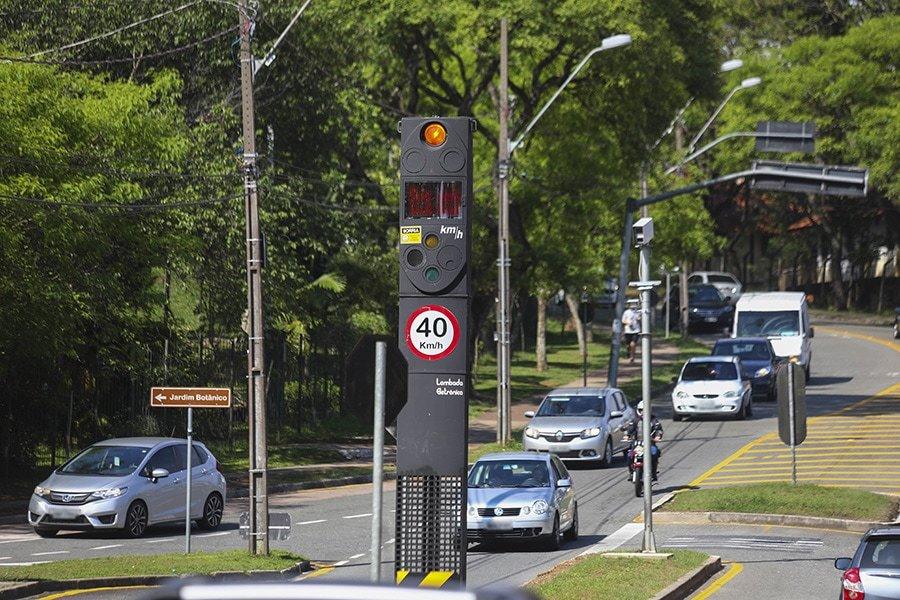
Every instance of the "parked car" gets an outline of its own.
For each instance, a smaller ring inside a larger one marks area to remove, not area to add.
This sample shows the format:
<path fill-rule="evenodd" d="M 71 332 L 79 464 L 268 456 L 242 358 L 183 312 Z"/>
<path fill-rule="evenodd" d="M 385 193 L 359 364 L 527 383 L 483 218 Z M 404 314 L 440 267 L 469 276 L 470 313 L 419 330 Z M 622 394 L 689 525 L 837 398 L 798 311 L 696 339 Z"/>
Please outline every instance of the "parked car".
<path fill-rule="evenodd" d="M 735 306 L 735 321 L 732 337 L 765 337 L 770 340 L 776 353 L 780 357 L 799 364 L 804 368 L 806 381 L 809 381 L 812 351 L 811 340 L 814 336 L 814 329 L 810 323 L 805 293 L 799 292 L 769 292 L 767 293 L 749 293 L 742 296 Z"/>
<path fill-rule="evenodd" d="M 711 330 L 720 330 L 732 327 L 734 309 L 730 302 L 731 298 L 722 295 L 720 291 L 714 286 L 706 284 L 688 286 L 688 329 L 694 331 L 702 329 Z M 670 318 L 672 323 L 679 323 L 680 307 L 680 295 L 679 286 L 673 286 L 670 291 Z"/>
<path fill-rule="evenodd" d="M 734 356 L 693 357 L 684 364 L 671 396 L 673 405 L 673 420 L 679 421 L 688 416 L 715 415 L 735 416 L 742 419 L 752 416 L 752 395 L 750 382 L 741 377 L 741 363 L 739 358 Z"/>
<path fill-rule="evenodd" d="M 467 532 L 469 541 L 486 541 L 504 538 L 542 540 L 548 549 L 557 550 L 564 540 L 575 540 L 578 536 L 578 508 L 570 475 L 560 459 L 552 454 L 531 452 L 501 452 L 487 455 L 479 459 L 469 471 L 468 480 Z"/>
<path fill-rule="evenodd" d="M 740 359 L 742 379 L 750 380 L 753 397 L 762 397 L 772 402 L 777 398 L 776 375 L 785 361 L 777 356 L 771 343 L 767 338 L 748 338 L 731 338 L 717 340 L 711 352 L 712 356 L 736 356 Z"/>
<path fill-rule="evenodd" d="M 160 523 L 183 521 L 185 516 L 187 441 L 173 438 L 138 437 L 111 439 L 92 445 L 57 469 L 34 489 L 28 508 L 28 522 L 39 536 L 51 537 L 61 530 L 119 529 L 128 537 L 141 537 L 148 526 Z M 221 524 L 226 496 L 226 482 L 217 460 L 202 443 L 192 442 L 192 495 L 191 516 L 202 529 L 215 529 Z"/>
<path fill-rule="evenodd" d="M 735 301 L 742 294 L 742 285 L 735 275 L 730 273 L 717 271 L 696 271 L 689 274 L 687 281 L 689 286 L 705 284 L 712 285 L 718 289 L 723 297 L 728 297 Z"/>
<path fill-rule="evenodd" d="M 842 570 L 840 598 L 846 600 L 855 599 L 876 600 L 894 600 L 900 597 L 900 525 L 895 524 L 871 529 L 863 536 L 853 557 L 837 558 L 834 563 L 835 568 Z"/>
<path fill-rule="evenodd" d="M 553 453 L 563 459 L 575 461 L 599 461 L 605 466 L 610 466 L 617 452 L 626 453 L 627 445 L 620 430 L 621 425 L 634 418 L 634 412 L 623 392 L 615 388 L 589 388 L 557 388 L 550 392 L 542 401 L 536 412 L 530 410 L 524 414 L 531 419 L 523 434 L 523 446 L 525 450 Z"/>

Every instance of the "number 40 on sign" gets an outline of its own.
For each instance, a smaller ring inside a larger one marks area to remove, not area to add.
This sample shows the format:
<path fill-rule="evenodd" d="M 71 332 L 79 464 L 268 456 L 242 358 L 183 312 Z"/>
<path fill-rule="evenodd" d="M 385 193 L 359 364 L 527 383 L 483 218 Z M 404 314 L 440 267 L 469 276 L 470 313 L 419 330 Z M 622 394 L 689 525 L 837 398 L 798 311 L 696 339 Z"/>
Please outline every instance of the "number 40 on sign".
<path fill-rule="evenodd" d="M 421 359 L 430 361 L 439 360 L 448 356 L 455 350 L 459 339 L 460 329 L 456 316 L 446 307 L 438 305 L 423 306 L 412 312 L 407 320 L 405 331 L 406 343 L 411 352 Z"/>

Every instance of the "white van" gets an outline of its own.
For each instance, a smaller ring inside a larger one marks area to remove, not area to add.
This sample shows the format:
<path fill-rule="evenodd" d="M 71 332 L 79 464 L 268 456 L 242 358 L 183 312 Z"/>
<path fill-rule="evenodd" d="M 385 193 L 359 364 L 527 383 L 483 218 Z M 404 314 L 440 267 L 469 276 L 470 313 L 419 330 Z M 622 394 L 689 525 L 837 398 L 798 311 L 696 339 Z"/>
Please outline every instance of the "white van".
<path fill-rule="evenodd" d="M 767 293 L 745 293 L 736 304 L 732 337 L 765 337 L 770 340 L 777 356 L 794 360 L 804 367 L 807 382 L 810 374 L 811 352 L 811 339 L 814 335 L 814 331 L 809 321 L 808 309 L 805 294 L 801 292 L 769 292 Z"/>

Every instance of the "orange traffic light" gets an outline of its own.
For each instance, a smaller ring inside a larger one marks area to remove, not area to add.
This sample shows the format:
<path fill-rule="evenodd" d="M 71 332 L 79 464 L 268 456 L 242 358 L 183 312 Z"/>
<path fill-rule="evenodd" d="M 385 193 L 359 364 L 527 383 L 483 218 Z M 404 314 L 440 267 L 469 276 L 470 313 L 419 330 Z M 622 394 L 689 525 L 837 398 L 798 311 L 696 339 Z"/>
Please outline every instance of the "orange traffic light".
<path fill-rule="evenodd" d="M 442 145 L 446 141 L 447 132 L 444 126 L 439 123 L 434 122 L 426 125 L 423 131 L 423 139 L 427 145 L 435 147 Z"/>

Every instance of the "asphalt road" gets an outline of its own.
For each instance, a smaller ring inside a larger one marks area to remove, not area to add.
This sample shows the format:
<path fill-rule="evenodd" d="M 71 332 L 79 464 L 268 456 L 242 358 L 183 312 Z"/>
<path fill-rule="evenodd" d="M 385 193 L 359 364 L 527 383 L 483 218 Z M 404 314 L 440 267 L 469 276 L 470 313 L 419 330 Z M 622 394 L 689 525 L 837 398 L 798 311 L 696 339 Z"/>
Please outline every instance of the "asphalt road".
<path fill-rule="evenodd" d="M 620 458 L 612 469 L 571 469 L 580 509 L 581 539 L 554 553 L 528 546 L 511 544 L 486 549 L 476 544 L 469 549 L 468 580 L 470 587 L 496 583 L 520 585 L 559 562 L 584 552 L 596 544 L 628 548 L 640 543 L 639 529 L 630 523 L 642 508 L 625 478 L 624 462 Z M 370 486 L 363 485 L 331 490 L 319 490 L 272 496 L 272 512 L 289 512 L 294 526 L 291 538 L 272 545 L 296 551 L 327 567 L 321 577 L 362 580 L 368 577 L 371 506 Z M 826 414 L 862 400 L 900 381 L 900 354 L 891 346 L 890 329 L 845 326 L 819 329 L 814 342 L 812 377 L 807 390 L 810 415 Z M 676 489 L 709 474 L 720 461 L 756 438 L 776 429 L 773 405 L 757 403 L 751 421 L 704 421 L 672 422 L 670 409 L 662 405 L 656 412 L 662 417 L 667 437 L 662 446 L 664 454 L 656 494 Z M 39 539 L 24 527 L 0 526 L 0 564 L 106 556 L 114 554 L 152 554 L 182 550 L 181 528 L 154 528 L 146 539 L 132 540 L 83 533 L 63 534 L 52 540 Z M 792 560 L 762 544 L 755 548 L 729 547 L 721 553 L 737 561 L 754 559 L 715 595 L 728 598 L 731 590 L 767 584 L 776 572 L 786 592 L 772 597 L 821 597 L 821 593 L 807 596 L 810 561 Z M 237 529 L 238 512 L 245 509 L 245 501 L 228 503 L 224 525 L 218 533 L 195 535 L 194 549 L 205 550 L 245 547 Z M 827 539 L 814 558 L 832 570 L 829 560 L 853 551 L 857 536 L 826 536 L 804 532 L 804 536 Z M 393 486 L 386 486 L 383 576 L 390 581 L 393 537 Z M 660 547 L 671 537 L 697 538 L 712 532 L 679 529 L 668 532 L 668 527 L 659 534 Z M 755 535 L 790 535 L 755 531 Z M 686 547 L 713 548 L 688 542 Z M 742 535 L 728 530 L 721 535 Z M 766 570 L 777 563 L 777 571 Z M 815 575 L 825 577 L 825 569 Z"/>

